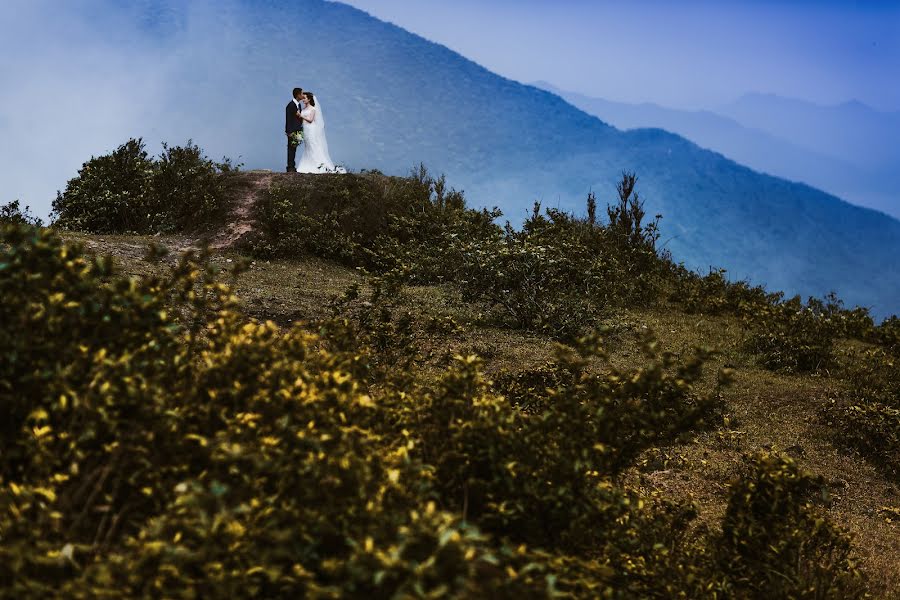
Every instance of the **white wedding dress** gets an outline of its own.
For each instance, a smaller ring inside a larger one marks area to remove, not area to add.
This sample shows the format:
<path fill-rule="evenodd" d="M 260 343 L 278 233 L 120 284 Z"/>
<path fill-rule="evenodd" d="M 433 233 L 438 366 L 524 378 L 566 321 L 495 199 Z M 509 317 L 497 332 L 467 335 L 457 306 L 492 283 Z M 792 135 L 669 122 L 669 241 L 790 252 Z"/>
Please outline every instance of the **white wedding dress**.
<path fill-rule="evenodd" d="M 330 156 L 325 131 L 325 121 L 321 105 L 317 97 L 313 96 L 315 106 L 308 105 L 301 112 L 301 117 L 312 120 L 312 122 L 304 121 L 302 151 L 302 155 L 297 169 L 297 173 L 346 173 L 345 169 L 341 167 L 336 167 Z"/>

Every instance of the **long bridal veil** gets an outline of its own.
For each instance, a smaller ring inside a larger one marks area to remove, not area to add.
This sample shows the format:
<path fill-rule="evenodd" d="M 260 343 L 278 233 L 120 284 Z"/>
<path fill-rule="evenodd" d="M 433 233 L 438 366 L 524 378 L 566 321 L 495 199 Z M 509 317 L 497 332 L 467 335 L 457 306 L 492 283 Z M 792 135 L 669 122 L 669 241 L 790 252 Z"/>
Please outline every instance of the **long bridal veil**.
<path fill-rule="evenodd" d="M 305 139 L 304 143 L 305 147 L 297 171 L 303 173 L 318 173 L 335 172 L 340 173 L 347 172 L 341 167 L 336 167 L 329 153 L 325 124 L 324 110 L 318 96 L 313 96 L 316 113 L 312 123 L 305 123 L 304 128 Z"/>

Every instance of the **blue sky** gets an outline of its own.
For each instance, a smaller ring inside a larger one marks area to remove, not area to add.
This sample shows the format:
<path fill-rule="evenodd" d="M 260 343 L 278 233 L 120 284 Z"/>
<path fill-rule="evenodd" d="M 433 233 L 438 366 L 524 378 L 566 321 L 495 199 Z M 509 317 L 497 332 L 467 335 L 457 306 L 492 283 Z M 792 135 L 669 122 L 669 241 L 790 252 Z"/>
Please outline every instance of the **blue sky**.
<path fill-rule="evenodd" d="M 348 0 L 349 4 L 445 45 L 500 74 L 524 82 L 546 80 L 564 89 L 626 102 L 654 102 L 678 108 L 712 108 L 748 92 L 766 92 L 830 105 L 856 99 L 883 110 L 900 110 L 900 1 L 839 2 L 827 0 L 686 0 L 676 1 L 642 0 L 622 1 L 590 0 Z"/>

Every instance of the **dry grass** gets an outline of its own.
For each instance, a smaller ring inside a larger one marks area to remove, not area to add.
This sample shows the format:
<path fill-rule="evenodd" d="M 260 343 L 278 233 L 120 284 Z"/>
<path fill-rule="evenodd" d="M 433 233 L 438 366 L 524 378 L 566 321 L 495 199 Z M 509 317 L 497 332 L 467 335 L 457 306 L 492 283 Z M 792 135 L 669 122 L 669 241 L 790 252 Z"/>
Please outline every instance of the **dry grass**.
<path fill-rule="evenodd" d="M 864 459 L 835 447 L 819 413 L 829 399 L 841 393 L 841 380 L 825 377 L 780 375 L 756 367 L 750 357 L 740 352 L 741 328 L 736 319 L 681 314 L 673 310 L 629 314 L 629 319 L 642 322 L 655 331 L 664 347 L 678 352 L 700 343 L 720 350 L 721 354 L 710 367 L 725 365 L 737 367 L 737 379 L 726 395 L 729 424 L 715 431 L 701 433 L 691 443 L 668 449 L 668 453 L 679 456 L 673 467 L 642 475 L 640 479 L 644 485 L 695 500 L 701 507 L 702 521 L 714 523 L 724 511 L 728 485 L 740 468 L 742 454 L 763 447 L 775 447 L 788 452 L 803 466 L 830 482 L 831 499 L 827 511 L 835 522 L 845 527 L 854 535 L 863 566 L 872 579 L 873 591 L 880 597 L 900 597 L 900 522 L 891 521 L 883 507 L 900 507 L 900 490 Z M 838 355 L 843 357 L 855 343 L 838 344 Z"/>
<path fill-rule="evenodd" d="M 883 509 L 900 506 L 900 490 L 864 459 L 836 448 L 819 416 L 822 406 L 842 389 L 840 380 L 823 377 L 782 376 L 758 368 L 739 348 L 743 333 L 737 319 L 686 314 L 665 308 L 645 311 L 625 311 L 608 320 L 615 333 L 608 342 L 611 364 L 621 367 L 635 366 L 643 360 L 639 347 L 640 333 L 647 327 L 655 332 L 662 348 L 683 356 L 694 346 L 703 345 L 721 351 L 710 366 L 712 374 L 723 365 L 737 368 L 737 379 L 726 395 L 726 426 L 697 435 L 692 442 L 654 451 L 642 468 L 629 475 L 633 483 L 647 490 L 663 490 L 668 494 L 699 503 L 701 525 L 713 526 L 724 512 L 729 484 L 742 467 L 742 455 L 761 447 L 777 447 L 793 455 L 803 466 L 829 480 L 832 496 L 827 511 L 835 521 L 850 530 L 877 597 L 900 598 L 900 522 Z M 438 369 L 455 353 L 477 353 L 485 360 L 487 374 L 533 368 L 553 358 L 553 343 L 545 337 L 490 327 L 475 308 L 456 302 L 452 291 L 443 287 L 418 287 L 406 289 L 395 301 L 422 321 L 451 317 L 461 328 L 447 335 L 421 333 L 426 369 Z M 256 261 L 234 286 L 249 315 L 285 325 L 293 321 L 326 318 L 330 299 L 343 293 L 351 284 L 365 282 L 359 273 L 321 259 L 309 258 L 291 261 Z M 162 238 L 65 234 L 97 252 L 112 254 L 125 272 L 140 276 L 161 267 L 142 260 L 152 240 L 177 249 L 190 247 L 192 240 L 176 237 Z M 214 255 L 213 262 L 225 268 L 239 256 L 227 253 Z M 839 343 L 838 354 L 843 357 L 854 344 Z"/>

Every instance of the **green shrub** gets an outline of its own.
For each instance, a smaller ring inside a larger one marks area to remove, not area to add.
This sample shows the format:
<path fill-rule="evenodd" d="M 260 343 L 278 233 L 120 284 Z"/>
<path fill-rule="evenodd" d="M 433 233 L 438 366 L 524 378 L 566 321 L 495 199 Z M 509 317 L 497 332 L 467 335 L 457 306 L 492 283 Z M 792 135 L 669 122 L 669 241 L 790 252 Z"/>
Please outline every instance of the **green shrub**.
<path fill-rule="evenodd" d="M 548 246 L 533 240 L 527 232 L 519 232 L 509 229 L 503 237 L 498 236 L 485 240 L 461 240 L 455 250 L 457 259 L 452 262 L 460 266 L 458 277 L 454 282 L 460 291 L 463 303 L 484 303 L 492 311 L 496 321 L 506 326 L 542 332 L 561 339 L 575 339 L 596 323 L 602 305 L 594 302 L 607 296 L 603 278 L 596 272 L 593 257 L 582 244 L 561 237 Z"/>
<path fill-rule="evenodd" d="M 877 401 L 849 400 L 828 407 L 827 418 L 828 424 L 836 428 L 836 441 L 840 444 L 857 450 L 871 459 L 896 480 L 900 475 L 900 421 L 900 409 L 896 404 L 888 405 Z"/>
<path fill-rule="evenodd" d="M 891 316 L 878 325 L 873 332 L 872 336 L 875 342 L 884 346 L 887 350 L 895 355 L 900 355 L 900 317 L 896 316 Z"/>
<path fill-rule="evenodd" d="M 156 204 L 154 212 L 161 218 L 151 226 L 153 232 L 171 232 L 197 229 L 203 225 L 217 222 L 225 217 L 228 206 L 228 179 L 222 176 L 233 173 L 236 168 L 227 157 L 219 164 L 207 158 L 199 147 L 190 140 L 183 146 L 170 146 L 164 143 L 162 152 L 156 161 L 156 168 L 152 184 L 152 197 Z"/>
<path fill-rule="evenodd" d="M 22 210 L 19 200 L 15 200 L 6 204 L 0 206 L 0 224 L 11 224 L 30 225 L 38 227 L 42 226 L 42 220 L 31 214 L 29 206 L 25 206 Z"/>
<path fill-rule="evenodd" d="M 685 269 L 681 264 L 672 268 L 673 287 L 669 300 L 679 303 L 687 314 L 703 313 L 708 315 L 729 314 L 740 316 L 750 315 L 759 310 L 763 310 L 781 301 L 781 293 L 767 293 L 762 286 L 753 286 L 747 281 L 728 281 L 725 269 L 711 269 L 707 275 L 703 276 Z"/>
<path fill-rule="evenodd" d="M 435 179 L 422 166 L 407 178 L 388 177 L 376 172 L 357 174 L 327 175 L 289 185 L 275 186 L 266 192 L 256 206 L 258 230 L 247 242 L 248 249 L 259 257 L 288 257 L 308 253 L 336 260 L 350 266 L 364 267 L 378 274 L 396 270 L 409 282 L 432 282 L 448 276 L 453 266 L 448 264 L 445 249 L 454 236 L 482 236 L 497 228 L 492 222 L 500 213 L 467 209 L 462 195 L 454 190 L 447 190 L 444 178 Z"/>
<path fill-rule="evenodd" d="M 724 574 L 723 597 L 754 598 L 797 598 L 841 600 L 866 597 L 863 579 L 853 557 L 850 538 L 824 518 L 822 511 L 815 506 L 815 497 L 828 495 L 822 480 L 799 468 L 791 458 L 776 453 L 760 452 L 752 457 L 751 473 L 732 487 L 730 499 L 722 525 L 721 539 L 716 549 L 718 564 Z"/>
<path fill-rule="evenodd" d="M 675 365 L 670 355 L 657 355 L 652 341 L 646 345 L 652 360 L 645 368 L 599 376 L 587 373 L 588 363 L 602 355 L 595 340 L 582 340 L 579 354 L 561 349 L 553 379 L 563 382 L 559 387 L 532 392 L 541 398 L 529 415 L 501 396 L 491 394 L 478 369 L 476 357 L 457 357 L 458 368 L 414 405 L 405 406 L 404 428 L 422 451 L 422 461 L 435 467 L 434 479 L 443 499 L 488 530 L 538 547 L 564 547 L 571 553 L 607 545 L 613 553 L 615 544 L 639 544 L 633 539 L 627 542 L 615 524 L 630 502 L 611 482 L 648 447 L 676 439 L 700 425 L 717 404 L 717 394 L 703 396 L 694 391 L 705 356 L 702 352 L 684 365 Z"/>
<path fill-rule="evenodd" d="M 421 358 L 419 352 L 419 336 L 413 316 L 409 311 L 398 306 L 397 301 L 400 290 L 398 282 L 373 277 L 370 281 L 371 291 L 367 294 L 362 293 L 358 285 L 351 286 L 342 297 L 335 299 L 331 306 L 331 317 L 318 324 L 319 333 L 331 349 L 353 356 L 352 373 L 358 380 L 381 386 L 394 386 L 404 390 L 413 381 L 413 373 Z"/>
<path fill-rule="evenodd" d="M 812 298 L 808 299 L 808 306 L 812 311 L 829 321 L 837 336 L 862 340 L 871 339 L 874 333 L 875 325 L 868 309 L 863 307 L 856 307 L 852 309 L 845 308 L 843 301 L 833 292 L 825 296 L 823 300 Z"/>
<path fill-rule="evenodd" d="M 532 413 L 539 412 L 545 408 L 550 389 L 556 389 L 564 385 L 569 386 L 573 385 L 575 381 L 575 375 L 569 371 L 559 367 L 556 363 L 550 362 L 539 367 L 519 372 L 513 372 L 503 371 L 492 378 L 491 387 L 492 391 L 505 397 L 507 401 L 519 410 L 526 413 Z"/>
<path fill-rule="evenodd" d="M 69 181 L 64 192 L 58 193 L 53 205 L 53 215 L 56 226 L 65 229 L 98 233 L 144 232 L 149 229 L 155 217 L 148 212 L 150 205 L 148 198 L 153 174 L 153 162 L 146 151 L 142 140 L 131 139 L 108 155 L 93 157 L 81 167 L 77 176 Z"/>
<path fill-rule="evenodd" d="M 833 428 L 835 442 L 839 445 L 858 451 L 880 467 L 893 478 L 900 478 L 900 357 L 883 348 L 876 348 L 866 350 L 854 356 L 847 370 L 848 391 L 839 398 L 833 399 L 825 406 L 824 413 L 825 422 Z"/>
<path fill-rule="evenodd" d="M 545 216 L 537 203 L 532 214 L 518 231 L 510 227 L 486 237 L 457 238 L 449 249 L 451 262 L 459 265 L 456 281 L 464 301 L 485 303 L 494 311 L 498 321 L 509 326 L 542 332 L 562 340 L 574 340 L 596 326 L 602 314 L 622 305 L 649 306 L 658 300 L 667 275 L 668 256 L 658 254 L 655 245 L 658 238 L 657 222 L 644 226 L 642 204 L 633 192 L 635 177 L 627 172 L 618 187 L 619 203 L 607 209 L 611 221 L 606 227 L 595 222 L 596 201 L 592 193 L 588 199 L 588 217 L 582 219 L 558 210 L 548 209 Z"/>
<path fill-rule="evenodd" d="M 833 341 L 839 330 L 827 313 L 820 311 L 814 301 L 805 306 L 798 296 L 789 300 L 766 306 L 757 306 L 754 312 L 744 317 L 744 322 L 749 331 L 744 348 L 758 356 L 759 363 L 768 369 L 790 373 L 825 373 L 835 365 Z"/>
<path fill-rule="evenodd" d="M 378 228 L 379 215 L 376 210 L 366 211 L 365 206 L 375 207 L 374 194 L 384 189 L 374 185 L 366 185 L 368 179 L 362 176 L 330 174 L 317 177 L 314 186 L 309 182 L 286 185 L 274 185 L 263 193 L 255 207 L 257 227 L 245 242 L 249 252 L 260 257 L 287 257 L 309 254 L 322 256 L 351 265 L 362 265 L 364 231 Z"/>
<path fill-rule="evenodd" d="M 163 145 L 163 152 L 157 160 L 149 156 L 141 139 L 131 139 L 108 155 L 92 158 L 82 166 L 77 176 L 69 181 L 64 192 L 58 193 L 53 205 L 54 224 L 59 228 L 96 233 L 166 233 L 199 229 L 223 217 L 227 209 L 227 195 L 228 179 L 222 176 L 236 169 L 227 158 L 217 164 L 204 156 L 202 151 L 190 141 L 183 147 Z"/>
<path fill-rule="evenodd" d="M 606 229 L 616 245 L 623 251 L 633 251 L 637 249 L 649 249 L 655 256 L 656 244 L 660 236 L 658 223 L 662 216 L 657 214 L 653 221 L 645 225 L 642 221 L 646 215 L 643 202 L 635 191 L 637 177 L 634 173 L 625 171 L 617 185 L 618 198 L 616 203 L 607 206 L 608 223 Z M 589 224 L 593 225 L 595 221 L 594 216 L 596 200 L 591 193 L 588 199 L 588 213 L 587 220 Z M 650 260 L 655 257 L 647 256 Z"/>

